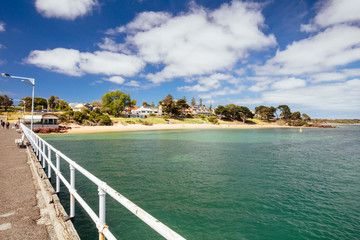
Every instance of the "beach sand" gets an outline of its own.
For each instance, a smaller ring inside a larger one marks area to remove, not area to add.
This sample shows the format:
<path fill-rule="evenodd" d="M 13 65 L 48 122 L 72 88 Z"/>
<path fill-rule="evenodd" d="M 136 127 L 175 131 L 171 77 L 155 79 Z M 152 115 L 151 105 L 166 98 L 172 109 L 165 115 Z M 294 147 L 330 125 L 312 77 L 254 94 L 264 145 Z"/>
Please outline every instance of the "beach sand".
<path fill-rule="evenodd" d="M 118 123 L 111 126 L 89 126 L 71 125 L 67 125 L 72 128 L 67 133 L 93 133 L 110 132 L 133 131 L 159 130 L 167 130 L 190 129 L 250 129 L 273 128 L 289 128 L 289 126 L 268 124 L 270 125 L 258 125 L 238 124 L 234 125 L 234 124 L 229 125 L 223 124 L 219 125 L 209 124 L 155 124 L 151 126 L 148 126 L 140 124 L 131 124 L 125 125 Z"/>

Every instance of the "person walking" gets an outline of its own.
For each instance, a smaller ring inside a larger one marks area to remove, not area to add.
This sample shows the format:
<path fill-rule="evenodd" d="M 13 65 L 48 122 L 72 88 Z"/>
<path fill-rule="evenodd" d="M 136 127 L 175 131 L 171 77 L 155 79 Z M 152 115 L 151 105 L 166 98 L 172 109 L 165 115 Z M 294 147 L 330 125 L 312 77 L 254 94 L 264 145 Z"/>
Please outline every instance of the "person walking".
<path fill-rule="evenodd" d="M 1 125 L 4 129 L 5 123 L 2 119 L 1 121 Z"/>
<path fill-rule="evenodd" d="M 6 123 L 6 128 L 9 129 L 10 124 L 8 120 Z"/>

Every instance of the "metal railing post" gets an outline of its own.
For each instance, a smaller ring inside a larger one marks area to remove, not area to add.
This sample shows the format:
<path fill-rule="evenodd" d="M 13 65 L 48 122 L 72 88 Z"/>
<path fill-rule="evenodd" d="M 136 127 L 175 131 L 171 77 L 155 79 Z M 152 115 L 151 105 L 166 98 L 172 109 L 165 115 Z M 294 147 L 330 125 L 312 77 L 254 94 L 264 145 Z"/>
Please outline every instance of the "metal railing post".
<path fill-rule="evenodd" d="M 42 142 L 42 155 L 41 153 L 42 157 L 42 166 L 45 172 L 46 163 L 46 160 L 45 155 L 46 157 L 45 152 L 45 145 L 44 141 L 40 141 Z"/>
<path fill-rule="evenodd" d="M 59 176 L 60 170 L 60 157 L 57 151 L 56 154 L 56 170 L 57 168 L 56 177 L 56 192 L 59 193 L 60 191 L 60 180 Z"/>
<path fill-rule="evenodd" d="M 40 160 L 41 162 L 41 156 L 39 156 L 39 150 L 41 146 L 41 142 L 39 138 L 37 136 L 36 138 L 37 142 L 36 147 L 36 154 L 39 162 Z"/>
<path fill-rule="evenodd" d="M 75 169 L 70 163 L 70 184 L 73 192 L 74 190 L 75 192 Z M 73 194 L 71 192 L 70 195 L 70 218 L 73 218 L 75 215 L 75 199 Z"/>
<path fill-rule="evenodd" d="M 48 177 L 50 180 L 51 176 L 51 164 L 50 166 L 51 158 L 51 150 L 49 145 L 47 149 L 48 151 L 48 162 L 49 160 L 48 167 Z"/>
<path fill-rule="evenodd" d="M 99 240 L 104 240 L 105 238 L 103 233 L 102 232 L 102 231 L 106 227 L 106 194 L 104 190 L 103 190 L 100 185 L 98 188 L 99 202 L 99 226 L 103 228 L 102 229 L 100 232 L 99 230 Z"/>

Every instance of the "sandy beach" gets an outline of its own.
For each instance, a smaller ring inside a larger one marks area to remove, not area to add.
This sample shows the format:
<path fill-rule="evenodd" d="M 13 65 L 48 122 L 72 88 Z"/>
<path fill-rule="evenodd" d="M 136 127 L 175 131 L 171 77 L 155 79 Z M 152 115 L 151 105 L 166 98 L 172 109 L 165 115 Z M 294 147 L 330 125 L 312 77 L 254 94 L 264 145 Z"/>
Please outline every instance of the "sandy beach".
<path fill-rule="evenodd" d="M 155 124 L 151 126 L 148 126 L 140 124 L 131 124 L 125 125 L 118 123 L 111 126 L 89 126 L 71 125 L 67 125 L 72 128 L 67 132 L 72 134 L 75 133 L 92 133 L 109 132 L 132 131 L 160 130 L 168 130 L 191 129 L 250 129 L 273 128 L 288 128 L 291 126 L 277 125 L 273 124 L 265 125 L 257 125 L 239 124 L 233 125 L 235 124 L 229 125 L 223 124 L 219 125 L 209 124 Z"/>

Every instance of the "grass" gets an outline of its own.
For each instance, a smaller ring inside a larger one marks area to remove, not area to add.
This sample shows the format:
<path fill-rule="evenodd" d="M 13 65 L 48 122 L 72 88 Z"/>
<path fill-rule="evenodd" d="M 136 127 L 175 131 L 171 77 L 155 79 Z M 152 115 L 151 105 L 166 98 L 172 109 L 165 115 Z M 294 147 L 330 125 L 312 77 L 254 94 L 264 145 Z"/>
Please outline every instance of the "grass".
<path fill-rule="evenodd" d="M 199 124 L 208 123 L 208 121 L 200 118 L 194 118 L 174 119 L 170 119 L 167 121 L 162 118 L 158 117 L 152 117 L 148 118 L 145 118 L 141 120 L 149 122 L 153 124 L 169 124 L 167 123 L 176 124 Z M 113 122 L 114 123 L 120 123 L 126 125 L 128 121 L 133 121 L 137 123 L 138 119 L 139 118 L 117 118 L 111 117 L 111 119 Z"/>

